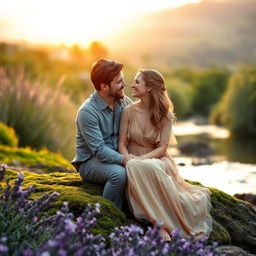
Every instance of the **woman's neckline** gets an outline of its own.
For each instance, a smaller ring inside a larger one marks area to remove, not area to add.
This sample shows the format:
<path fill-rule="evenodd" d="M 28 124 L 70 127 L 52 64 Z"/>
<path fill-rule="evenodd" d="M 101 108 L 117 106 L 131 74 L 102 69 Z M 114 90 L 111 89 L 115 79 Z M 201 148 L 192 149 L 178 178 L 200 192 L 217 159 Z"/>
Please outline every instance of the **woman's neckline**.
<path fill-rule="evenodd" d="M 141 108 L 137 105 L 139 105 L 139 102 L 134 102 L 133 104 L 132 102 L 132 107 L 136 110 L 140 112 L 148 112 L 146 110 Z"/>

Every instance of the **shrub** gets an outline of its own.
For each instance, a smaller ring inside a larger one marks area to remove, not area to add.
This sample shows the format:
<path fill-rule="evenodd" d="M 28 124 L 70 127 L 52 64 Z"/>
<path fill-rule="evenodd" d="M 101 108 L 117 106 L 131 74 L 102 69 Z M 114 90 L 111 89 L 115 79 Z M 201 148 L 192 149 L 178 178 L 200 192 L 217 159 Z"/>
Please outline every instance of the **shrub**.
<path fill-rule="evenodd" d="M 1 122 L 0 123 L 0 143 L 1 145 L 5 145 L 13 147 L 16 147 L 18 144 L 18 139 L 15 133 L 15 131 L 12 127 L 8 127 L 8 126 Z"/>
<path fill-rule="evenodd" d="M 182 119 L 186 117 L 186 116 L 190 114 L 193 101 L 193 90 L 192 85 L 188 83 L 181 80 L 172 78 L 173 79 L 168 79 L 166 80 L 167 90 L 174 105 L 175 113 L 178 119 Z"/>
<path fill-rule="evenodd" d="M 20 147 L 15 147 L 17 148 L 1 145 L 0 146 L 0 162 L 4 162 L 11 165 L 21 165 L 29 167 L 37 167 L 41 169 L 45 169 L 46 172 L 53 171 L 57 172 L 55 170 L 61 171 L 74 170 L 74 168 L 69 161 L 65 159 L 59 154 L 51 152 L 46 149 L 42 149 L 38 151 L 32 149 L 28 147 L 24 148 Z"/>
<path fill-rule="evenodd" d="M 201 72 L 196 76 L 193 82 L 193 86 L 195 91 L 193 106 L 194 113 L 206 116 L 208 116 L 211 112 L 220 99 L 225 90 L 227 85 L 227 81 L 229 77 L 229 72 L 226 70 L 213 69 L 209 69 Z"/>
<path fill-rule="evenodd" d="M 198 71 L 192 68 L 188 67 L 176 67 L 178 68 L 174 68 L 171 72 L 171 76 L 175 77 L 181 80 L 190 84 L 194 84 L 193 83 L 197 76 Z"/>
<path fill-rule="evenodd" d="M 0 68 L 0 120 L 9 126 L 13 127 L 19 139 L 19 146 L 30 146 L 34 148 L 39 149 L 46 146 L 51 151 L 60 151 L 66 156 L 70 157 L 73 153 L 75 128 L 74 122 L 76 110 L 69 99 L 61 90 L 61 81 L 52 89 L 41 79 L 38 78 L 33 80 L 29 78 L 28 73 L 25 73 L 22 69 Z"/>
<path fill-rule="evenodd" d="M 256 111 L 255 113 L 256 105 L 256 67 L 244 67 L 232 76 L 229 82 L 228 87 L 221 101 L 211 116 L 211 120 L 215 123 L 221 123 L 225 125 L 234 135 L 239 136 L 243 136 L 256 135 Z"/>

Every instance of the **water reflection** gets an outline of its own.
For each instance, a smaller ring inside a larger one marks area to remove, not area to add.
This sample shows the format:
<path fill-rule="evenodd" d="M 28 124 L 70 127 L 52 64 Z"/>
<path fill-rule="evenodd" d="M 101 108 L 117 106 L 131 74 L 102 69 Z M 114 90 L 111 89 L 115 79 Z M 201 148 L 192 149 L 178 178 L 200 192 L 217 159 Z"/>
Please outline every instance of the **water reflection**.
<path fill-rule="evenodd" d="M 235 162 L 256 164 L 256 139 L 254 138 L 241 139 L 233 138 L 227 138 L 229 139 L 217 140 L 212 142 L 214 147 L 219 155 L 224 155 L 228 161 Z"/>
<path fill-rule="evenodd" d="M 215 151 L 216 155 L 220 157 L 220 159 L 224 159 L 231 162 L 235 162 L 256 164 L 256 138 L 245 138 L 241 139 L 235 138 L 229 136 L 229 132 L 224 128 L 213 125 L 197 125 L 190 121 L 186 122 L 177 123 L 174 127 L 174 132 L 176 136 L 179 146 L 183 143 L 190 142 L 202 142 L 206 143 Z"/>
<path fill-rule="evenodd" d="M 243 163 L 256 164 L 256 139 L 239 139 L 230 137 L 225 139 L 218 139 L 210 137 L 206 134 L 198 134 L 200 135 L 195 135 L 177 136 L 178 145 L 188 142 L 201 142 L 208 143 L 211 148 L 215 151 L 215 156 L 208 158 L 214 161 L 222 160 L 226 160 L 232 162 L 238 162 Z"/>
<path fill-rule="evenodd" d="M 169 151 L 179 165 L 179 171 L 182 177 L 187 179 L 201 182 L 203 185 L 217 188 L 231 195 L 238 193 L 249 193 L 256 194 L 256 138 L 241 139 L 230 137 L 228 131 L 219 127 L 208 125 L 196 125 L 190 122 L 183 122 L 185 123 L 180 123 L 173 128 L 179 145 L 170 147 Z M 200 145 L 199 141 L 206 144 L 213 149 L 215 154 L 204 157 L 181 154 L 178 148 L 181 144 Z"/>
<path fill-rule="evenodd" d="M 190 180 L 197 181 L 208 187 L 213 187 L 221 190 L 231 195 L 238 193 L 249 193 L 256 194 L 256 165 L 249 164 L 245 164 L 224 161 L 210 165 L 194 166 L 189 165 L 179 167 L 179 172 L 183 178 Z"/>

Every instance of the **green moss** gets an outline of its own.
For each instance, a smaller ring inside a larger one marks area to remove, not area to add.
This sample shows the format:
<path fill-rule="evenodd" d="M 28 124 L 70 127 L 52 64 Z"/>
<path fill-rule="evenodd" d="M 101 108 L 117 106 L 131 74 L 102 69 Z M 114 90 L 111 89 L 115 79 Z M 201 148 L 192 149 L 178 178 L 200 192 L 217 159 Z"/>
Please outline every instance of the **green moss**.
<path fill-rule="evenodd" d="M 256 235 L 256 212 L 254 208 L 248 203 L 231 196 L 226 193 L 215 188 L 208 188 L 212 192 L 211 197 L 211 205 L 212 203 L 211 215 L 213 218 L 213 229 L 210 235 L 211 239 L 221 244 L 231 243 L 245 249 L 252 250 L 256 245 L 255 239 Z M 192 181 L 188 181 L 190 184 L 202 186 L 200 183 Z"/>
<path fill-rule="evenodd" d="M 129 218 L 128 223 L 133 223 L 131 215 L 126 212 L 122 212 L 110 201 L 102 197 L 102 186 L 91 184 L 82 180 L 78 173 L 62 173 L 58 172 L 45 174 L 41 174 L 24 171 L 25 178 L 24 183 L 24 187 L 31 185 L 35 185 L 36 190 L 31 198 L 37 198 L 46 193 L 50 193 L 56 191 L 61 194 L 53 205 L 50 211 L 52 213 L 60 208 L 64 201 L 69 202 L 70 210 L 77 216 L 83 212 L 86 204 L 94 205 L 98 201 L 102 207 L 101 212 L 98 218 L 98 223 L 94 231 L 95 233 L 104 235 L 107 240 L 109 235 L 113 231 L 114 227 L 125 225 L 127 224 L 125 213 Z M 212 193 L 211 198 L 212 207 L 211 214 L 213 218 L 213 229 L 209 237 L 220 244 L 225 244 L 230 243 L 241 247 L 245 249 L 249 249 L 253 248 L 256 235 L 256 213 L 251 205 L 235 198 L 221 191 L 214 188 L 209 188 Z M 7 175 L 13 182 L 16 177 L 17 172 L 11 170 L 7 170 Z M 194 182 L 189 183 L 202 186 L 200 183 Z"/>
<path fill-rule="evenodd" d="M 217 222 L 218 221 L 213 220 L 213 229 L 211 233 L 209 238 L 214 241 L 216 241 L 220 244 L 226 244 L 230 243 L 231 239 L 231 238 L 227 230 L 221 225 Z"/>
<path fill-rule="evenodd" d="M 74 171 L 73 166 L 65 159 L 59 154 L 50 152 L 46 148 L 39 151 L 33 150 L 29 147 L 23 148 L 13 148 L 8 146 L 0 145 L 0 161 L 10 165 L 23 165 L 29 167 L 39 167 L 46 172 L 59 171 Z"/>
<path fill-rule="evenodd" d="M 230 212 L 230 209 L 233 209 L 233 211 L 236 211 L 239 206 L 237 203 L 237 200 L 233 197 L 227 194 L 222 191 L 218 190 L 214 188 L 208 188 L 210 189 L 212 193 L 211 198 L 211 202 L 213 207 L 211 212 L 212 216 L 218 219 L 223 218 L 225 217 L 226 213 L 226 212 Z"/>
<path fill-rule="evenodd" d="M 211 191 L 212 192 L 211 199 L 212 204 L 218 205 L 220 202 L 226 204 L 228 204 L 230 206 L 235 206 L 237 200 L 233 197 L 224 192 L 214 188 L 209 188 Z"/>
<path fill-rule="evenodd" d="M 40 174 L 24 171 L 23 172 L 25 178 L 23 184 L 25 188 L 31 185 L 35 185 L 35 193 L 32 194 L 31 199 L 34 199 L 39 197 L 46 193 L 51 193 L 56 191 L 60 194 L 55 202 L 53 203 L 49 213 L 54 213 L 59 209 L 64 202 L 69 202 L 69 209 L 77 216 L 81 215 L 87 204 L 95 205 L 97 202 L 101 204 L 101 212 L 97 219 L 97 225 L 94 230 L 94 233 L 103 235 L 107 240 L 110 233 L 113 232 L 114 227 L 125 225 L 126 221 L 125 214 L 115 207 L 115 206 L 111 201 L 106 199 L 101 196 L 102 192 L 102 188 L 96 185 L 83 182 L 79 175 L 76 173 L 60 173 Z M 7 169 L 6 176 L 13 180 L 17 178 L 17 172 Z"/>
<path fill-rule="evenodd" d="M 202 184 L 196 181 L 192 181 L 188 180 L 185 179 L 185 181 L 193 185 L 202 186 L 204 186 Z"/>
<path fill-rule="evenodd" d="M 0 123 L 0 144 L 2 145 L 6 145 L 12 147 L 16 147 L 18 144 L 18 139 L 16 135 L 15 131 L 12 127 L 8 127 L 8 126 L 1 122 Z"/>
<path fill-rule="evenodd" d="M 211 214 L 216 221 L 223 227 L 227 230 L 230 235 L 232 243 L 245 249 L 251 250 L 256 245 L 255 241 L 256 233 L 256 221 L 255 223 L 256 216 L 256 212 L 254 208 L 248 203 L 237 199 L 221 191 L 214 188 L 210 188 L 212 193 L 211 197 L 212 207 Z"/>

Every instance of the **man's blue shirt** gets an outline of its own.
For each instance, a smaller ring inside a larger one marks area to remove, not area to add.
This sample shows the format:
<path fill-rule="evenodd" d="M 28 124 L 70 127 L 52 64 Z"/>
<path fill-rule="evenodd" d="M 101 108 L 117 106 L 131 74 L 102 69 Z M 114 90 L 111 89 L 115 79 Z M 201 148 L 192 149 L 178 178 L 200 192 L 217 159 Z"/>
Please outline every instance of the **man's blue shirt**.
<path fill-rule="evenodd" d="M 77 164 L 88 160 L 94 157 L 98 158 L 101 162 L 110 163 L 121 164 L 124 156 L 117 152 L 120 122 L 121 115 L 124 107 L 128 105 L 132 102 L 130 98 L 126 96 L 115 105 L 114 110 L 110 108 L 96 90 L 81 106 L 78 111 L 76 119 L 76 125 L 77 129 L 76 138 L 76 154 L 71 163 L 77 168 Z"/>

